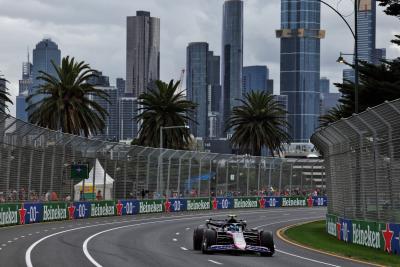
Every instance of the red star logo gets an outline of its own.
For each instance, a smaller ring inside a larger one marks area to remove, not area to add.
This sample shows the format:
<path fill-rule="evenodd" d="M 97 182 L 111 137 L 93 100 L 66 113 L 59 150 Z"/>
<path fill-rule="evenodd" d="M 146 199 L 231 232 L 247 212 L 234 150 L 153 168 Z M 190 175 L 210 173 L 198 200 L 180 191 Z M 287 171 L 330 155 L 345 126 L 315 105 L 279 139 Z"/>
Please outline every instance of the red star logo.
<path fill-rule="evenodd" d="M 385 241 L 385 245 L 384 250 L 391 254 L 392 251 L 392 244 L 391 244 L 393 236 L 394 236 L 394 232 L 390 230 L 389 224 L 386 224 L 386 230 L 384 231 L 382 231 L 383 236 Z"/>
<path fill-rule="evenodd" d="M 337 232 L 337 236 L 338 240 L 341 240 L 341 223 L 336 223 Z"/>
<path fill-rule="evenodd" d="M 218 208 L 218 201 L 215 197 L 212 202 L 213 210 L 217 210 Z"/>
<path fill-rule="evenodd" d="M 122 213 L 123 205 L 119 199 L 117 205 L 116 203 L 117 214 L 118 216 L 122 216 Z"/>
<path fill-rule="evenodd" d="M 170 212 L 171 204 L 171 203 L 167 198 L 164 204 L 165 208 L 165 212 Z"/>
<path fill-rule="evenodd" d="M 313 200 L 312 196 L 309 196 L 308 200 L 307 198 L 308 207 L 313 207 L 314 200 Z"/>
<path fill-rule="evenodd" d="M 71 204 L 68 208 L 69 215 L 69 219 L 72 220 L 74 219 L 75 211 L 76 207 L 71 203 Z"/>
<path fill-rule="evenodd" d="M 20 223 L 21 225 L 25 224 L 25 218 L 27 211 L 24 207 L 24 205 L 22 202 L 21 207 L 19 210 L 20 219 Z"/>
<path fill-rule="evenodd" d="M 266 201 L 263 197 L 259 200 L 260 208 L 265 208 L 265 205 Z"/>

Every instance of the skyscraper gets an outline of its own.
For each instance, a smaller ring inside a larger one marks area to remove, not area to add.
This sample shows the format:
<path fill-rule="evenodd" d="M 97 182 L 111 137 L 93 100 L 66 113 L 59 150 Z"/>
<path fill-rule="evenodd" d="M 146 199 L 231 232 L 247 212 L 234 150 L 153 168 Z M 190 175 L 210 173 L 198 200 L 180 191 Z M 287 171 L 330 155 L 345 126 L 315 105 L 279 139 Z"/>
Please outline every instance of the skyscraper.
<path fill-rule="evenodd" d="M 136 138 L 138 133 L 138 125 L 136 122 L 136 117 L 138 113 L 138 109 L 137 98 L 132 97 L 127 96 L 119 98 L 119 140 L 132 140 Z"/>
<path fill-rule="evenodd" d="M 118 90 L 119 97 L 123 97 L 125 92 L 125 83 L 126 83 L 124 79 L 122 78 L 116 78 L 116 86 Z"/>
<path fill-rule="evenodd" d="M 36 79 L 40 76 L 40 71 L 42 71 L 57 77 L 56 71 L 51 62 L 53 61 L 56 66 L 59 66 L 61 62 L 61 52 L 56 43 L 49 38 L 45 38 L 37 44 L 33 52 L 33 57 L 32 78 L 33 82 L 31 90 L 29 94 L 31 94 L 35 92 L 39 89 L 40 85 L 44 84 L 44 81 Z M 35 103 L 39 101 L 44 97 L 38 96 L 31 100 L 31 102 Z"/>
<path fill-rule="evenodd" d="M 248 92 L 255 91 L 262 91 L 267 92 L 271 94 L 273 94 L 273 90 L 272 92 L 268 90 L 268 84 L 267 82 L 269 78 L 269 69 L 265 66 L 247 66 L 243 68 L 243 94 L 250 93 Z"/>
<path fill-rule="evenodd" d="M 376 62 L 375 58 L 376 38 L 376 0 L 359 0 L 359 10 L 357 19 L 358 31 L 358 56 L 359 60 L 366 61 L 372 63 Z"/>
<path fill-rule="evenodd" d="M 243 0 L 225 0 L 223 7 L 222 45 L 222 60 L 221 64 L 222 76 L 221 114 L 222 119 L 221 126 L 221 133 L 225 131 L 225 125 L 230 116 L 232 108 L 240 104 L 240 103 L 237 99 L 242 99 L 242 86 L 243 50 Z"/>
<path fill-rule="evenodd" d="M 26 103 L 26 99 L 32 89 L 33 80 L 32 79 L 32 65 L 29 61 L 29 54 L 28 57 L 28 61 L 23 63 L 22 66 L 22 78 L 19 82 L 19 93 L 17 97 L 16 98 L 16 118 L 26 122 L 28 121 L 28 115 L 26 110 L 27 106 Z"/>
<path fill-rule="evenodd" d="M 160 18 L 150 17 L 150 12 L 142 11 L 137 11 L 136 16 L 127 17 L 127 34 L 126 69 L 126 84 L 125 93 L 131 93 L 136 97 L 147 90 L 150 85 L 160 77 Z"/>
<path fill-rule="evenodd" d="M 208 123 L 208 137 L 219 137 L 221 132 L 220 130 L 221 128 L 220 124 L 221 120 L 220 108 L 221 96 L 220 71 L 220 56 L 214 55 L 213 51 L 209 51 L 207 58 L 207 71 L 208 93 L 207 99 Z"/>
<path fill-rule="evenodd" d="M 33 63 L 32 72 L 33 86 L 32 91 L 36 91 L 40 85 L 45 82 L 36 79 L 41 74 L 38 72 L 42 71 L 54 76 L 57 76 L 56 70 L 54 68 L 51 62 L 52 60 L 56 66 L 59 66 L 61 62 L 61 52 L 58 46 L 55 42 L 48 38 L 44 39 L 38 43 L 33 51 Z"/>
<path fill-rule="evenodd" d="M 294 142 L 308 142 L 314 131 L 318 126 L 320 95 L 319 85 L 320 81 L 320 40 L 325 37 L 325 32 L 320 29 L 320 2 L 316 0 L 287 0 L 281 2 L 281 29 L 277 31 L 277 37 L 281 39 L 281 56 L 280 85 L 281 95 L 288 95 L 288 114 L 290 126 L 289 132 Z"/>
<path fill-rule="evenodd" d="M 108 116 L 106 116 L 105 123 L 105 127 L 102 134 L 99 134 L 95 137 L 101 140 L 118 141 L 119 135 L 119 121 L 118 92 L 116 87 L 104 86 L 95 86 L 96 89 L 101 90 L 105 92 L 109 95 L 108 99 L 109 101 L 95 95 L 90 95 L 90 99 L 94 101 L 98 104 L 104 109 L 108 112 Z"/>

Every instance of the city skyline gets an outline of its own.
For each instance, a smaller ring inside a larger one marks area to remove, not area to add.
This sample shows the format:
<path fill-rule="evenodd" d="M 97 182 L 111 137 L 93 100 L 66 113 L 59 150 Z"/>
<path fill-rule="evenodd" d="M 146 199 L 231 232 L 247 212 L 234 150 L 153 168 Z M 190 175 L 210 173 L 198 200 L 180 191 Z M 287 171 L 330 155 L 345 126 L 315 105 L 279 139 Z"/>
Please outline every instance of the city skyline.
<path fill-rule="evenodd" d="M 111 12 L 110 16 L 101 21 L 95 16 L 84 17 L 80 12 L 75 13 L 76 21 L 72 22 L 66 22 L 67 17 L 57 16 L 40 17 L 41 11 L 36 16 L 29 14 L 24 17 L 14 12 L 16 3 L 5 0 L 0 15 L 0 31 L 5 32 L 8 37 L 7 47 L 0 43 L 0 69 L 7 79 L 11 82 L 10 86 L 13 97 L 18 93 L 18 81 L 20 77 L 20 67 L 25 58 L 25 52 L 28 45 L 32 48 L 47 32 L 63 52 L 62 56 L 71 55 L 80 60 L 84 60 L 96 69 L 100 69 L 114 81 L 116 77 L 125 77 L 125 60 L 126 16 L 135 15 L 137 10 L 147 10 L 163 21 L 161 28 L 161 80 L 179 79 L 180 70 L 185 66 L 185 47 L 189 41 L 207 41 L 215 50 L 215 54 L 220 54 L 222 23 L 222 7 L 223 1 L 217 2 L 208 1 L 207 8 L 202 5 L 203 1 L 193 1 L 191 5 L 185 5 L 183 1 L 175 0 L 171 4 L 185 21 L 185 25 L 165 14 L 171 11 L 171 7 L 160 1 L 139 1 L 133 4 L 123 1 L 110 5 L 99 3 L 96 8 L 99 12 L 108 8 L 115 10 L 123 10 L 123 12 Z M 280 1 L 255 1 L 244 1 L 244 65 L 268 65 L 276 85 L 279 85 L 279 40 L 275 39 L 274 29 L 279 28 L 280 14 Z M 332 40 L 346 33 L 345 27 L 337 16 L 322 6 L 322 27 L 329 32 L 321 47 L 321 76 L 326 76 L 333 82 L 340 82 L 343 66 L 334 62 L 340 51 L 346 52 L 351 51 L 352 43 L 351 39 L 337 43 Z M 392 58 L 398 54 L 399 50 L 393 47 L 389 42 L 395 30 L 395 23 L 378 8 L 377 13 L 377 47 L 387 47 L 387 58 Z M 48 0 L 41 3 L 50 10 L 59 10 Z M 256 23 L 265 24 L 266 29 L 260 33 Z M 62 5 L 72 8 L 77 2 L 73 1 Z M 30 1 L 26 1 L 26 6 L 18 6 L 22 11 L 29 6 Z M 84 3 L 82 10 L 91 6 Z M 279 86 L 275 86 L 275 93 L 279 91 Z M 13 114 L 15 107 L 9 107 Z M 99 30 L 103 39 L 99 39 Z M 14 34 L 7 34 L 11 29 Z"/>

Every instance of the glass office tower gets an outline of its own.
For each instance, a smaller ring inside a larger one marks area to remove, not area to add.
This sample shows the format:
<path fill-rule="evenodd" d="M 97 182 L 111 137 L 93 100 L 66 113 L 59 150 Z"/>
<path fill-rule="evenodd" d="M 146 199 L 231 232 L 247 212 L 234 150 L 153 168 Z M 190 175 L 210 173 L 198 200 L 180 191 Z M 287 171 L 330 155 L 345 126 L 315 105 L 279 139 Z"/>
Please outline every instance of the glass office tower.
<path fill-rule="evenodd" d="M 248 92 L 255 91 L 262 91 L 267 92 L 271 94 L 273 94 L 273 87 L 271 91 L 268 87 L 269 73 L 269 69 L 265 66 L 247 66 L 243 68 L 243 94 L 250 93 Z"/>
<path fill-rule="evenodd" d="M 198 105 L 193 115 L 194 122 L 189 122 L 190 132 L 196 137 L 207 137 L 208 127 L 208 92 L 207 69 L 207 61 L 209 49 L 208 43 L 204 42 L 193 42 L 188 45 L 187 50 L 187 71 L 186 73 L 187 77 L 186 81 L 187 91 L 187 99 L 192 101 Z"/>
<path fill-rule="evenodd" d="M 243 57 L 243 2 L 240 0 L 225 0 L 223 7 L 223 17 L 222 40 L 222 58 L 221 62 L 222 78 L 221 113 L 222 115 L 221 132 L 224 132 L 226 122 L 227 122 L 230 116 L 232 108 L 240 104 L 240 102 L 236 100 L 242 98 L 242 79 Z"/>
<path fill-rule="evenodd" d="M 136 97 L 147 90 L 160 76 L 160 19 L 155 17 L 150 17 L 150 12 L 144 11 L 137 11 L 136 16 L 131 16 L 127 17 L 127 37 L 126 60 L 126 84 L 125 93 L 129 93 Z"/>
<path fill-rule="evenodd" d="M 294 142 L 309 142 L 310 137 L 318 126 L 320 94 L 320 39 L 324 38 L 325 32 L 320 29 L 320 2 L 316 0 L 281 0 L 281 29 L 277 31 L 277 37 L 281 39 L 281 57 L 280 84 L 281 95 L 288 95 L 288 114 L 290 126 L 289 132 Z"/>

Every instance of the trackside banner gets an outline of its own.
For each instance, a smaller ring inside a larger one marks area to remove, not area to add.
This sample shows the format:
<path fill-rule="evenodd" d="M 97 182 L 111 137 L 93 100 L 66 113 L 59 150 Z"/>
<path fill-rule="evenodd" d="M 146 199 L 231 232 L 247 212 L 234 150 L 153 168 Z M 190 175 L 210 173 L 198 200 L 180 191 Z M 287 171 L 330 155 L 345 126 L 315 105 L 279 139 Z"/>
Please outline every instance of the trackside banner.
<path fill-rule="evenodd" d="M 308 207 L 327 206 L 327 197 L 227 197 L 214 197 L 210 198 L 195 198 L 191 199 L 177 198 L 166 199 L 140 200 L 133 199 L 129 200 L 105 201 L 58 202 L 33 202 L 0 204 L 0 226 L 19 225 L 61 220 L 71 220 L 111 216 L 121 216 L 141 214 L 169 212 L 195 211 L 208 210 L 243 209 L 256 208 L 297 207 Z M 364 229 L 362 224 L 360 224 L 360 231 Z M 333 221 L 340 220 L 335 217 Z M 393 228 L 398 232 L 399 228 Z"/>
<path fill-rule="evenodd" d="M 353 220 L 347 219 L 328 214 L 326 217 L 326 229 L 329 234 L 344 242 L 356 244 L 385 251 L 392 254 L 400 255 L 400 246 L 399 242 L 400 234 L 400 224 L 382 223 Z"/>

